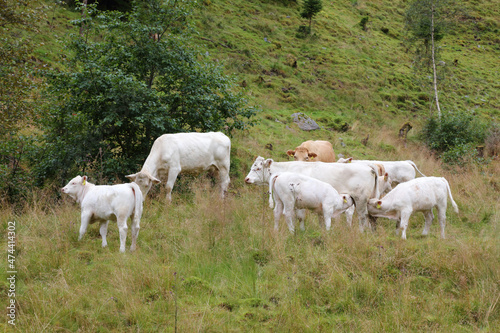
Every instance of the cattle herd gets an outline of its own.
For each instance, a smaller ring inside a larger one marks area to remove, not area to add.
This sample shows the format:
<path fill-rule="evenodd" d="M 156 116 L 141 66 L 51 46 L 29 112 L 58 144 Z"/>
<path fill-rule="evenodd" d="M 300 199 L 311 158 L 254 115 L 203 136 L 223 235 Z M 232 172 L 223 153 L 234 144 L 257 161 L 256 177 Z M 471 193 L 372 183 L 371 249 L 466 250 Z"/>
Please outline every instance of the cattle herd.
<path fill-rule="evenodd" d="M 412 212 L 423 212 L 425 219 L 423 234 L 427 235 L 434 217 L 432 208 L 436 207 L 441 230 L 441 238 L 445 237 L 445 228 L 447 201 L 448 195 L 456 214 L 459 210 L 453 199 L 447 179 L 439 177 L 425 177 L 412 161 L 382 161 L 343 159 L 336 161 L 332 145 L 327 141 L 307 141 L 292 150 L 288 150 L 287 154 L 294 157 L 294 162 L 278 162 L 258 156 L 245 179 L 246 184 L 265 185 L 269 187 L 269 204 L 274 210 L 275 227 L 277 231 L 280 218 L 284 215 L 290 232 L 294 232 L 294 220 L 297 216 L 303 231 L 306 209 L 316 212 L 328 231 L 331 226 L 331 218 L 345 212 L 348 224 L 352 226 L 352 216 L 355 209 L 359 216 L 359 227 L 362 232 L 368 226 L 373 227 L 373 218 L 382 217 L 396 220 L 397 231 L 402 230 L 402 238 L 406 240 L 406 232 Z M 86 176 L 73 178 L 61 191 L 77 201 L 81 208 L 81 221 L 79 240 L 83 237 L 89 224 L 99 221 L 103 247 L 107 246 L 106 237 L 109 220 L 117 220 L 120 237 L 120 252 L 124 252 L 127 234 L 127 219 L 131 217 L 132 241 L 130 250 L 135 251 L 143 207 L 143 201 L 153 184 L 159 184 L 161 179 L 166 179 L 167 200 L 171 202 L 171 192 L 178 174 L 182 172 L 199 172 L 212 169 L 219 174 L 222 198 L 226 195 L 230 180 L 229 175 L 231 142 L 227 136 L 220 132 L 190 133 L 166 134 L 156 139 L 140 172 L 126 176 L 133 182 L 127 184 L 109 185 L 95 185 L 88 182 Z M 417 170 L 423 177 L 415 178 Z M 399 184 L 392 190 L 392 182 Z"/>

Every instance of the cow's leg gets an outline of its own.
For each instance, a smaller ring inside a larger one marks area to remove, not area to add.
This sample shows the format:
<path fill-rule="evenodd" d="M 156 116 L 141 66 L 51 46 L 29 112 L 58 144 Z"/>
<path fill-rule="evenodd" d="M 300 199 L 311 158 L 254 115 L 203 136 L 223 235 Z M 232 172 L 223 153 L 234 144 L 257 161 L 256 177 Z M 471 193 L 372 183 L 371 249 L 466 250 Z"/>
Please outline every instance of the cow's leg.
<path fill-rule="evenodd" d="M 357 207 L 356 205 L 356 210 L 359 216 L 359 227 L 361 232 L 363 232 L 365 227 L 366 225 L 367 227 L 368 215 L 367 204 L 367 200 L 363 200 L 360 198 L 354 198 L 355 203 L 356 201 Z"/>
<path fill-rule="evenodd" d="M 401 221 L 400 217 L 396 222 L 396 235 L 399 236 Z"/>
<path fill-rule="evenodd" d="M 131 230 L 132 236 L 132 240 L 130 248 L 130 251 L 135 251 L 136 249 L 136 244 L 140 228 L 140 219 L 133 219 L 132 221 Z"/>
<path fill-rule="evenodd" d="M 274 217 L 274 230 L 277 231 L 278 231 L 279 227 L 279 222 L 280 218 L 283 213 L 283 204 L 281 200 L 275 198 Z"/>
<path fill-rule="evenodd" d="M 92 213 L 86 210 L 82 210 L 81 215 L 81 224 L 79 232 L 79 236 L 78 240 L 81 240 L 86 232 L 88 225 L 89 225 L 92 214 Z"/>
<path fill-rule="evenodd" d="M 300 224 L 300 228 L 303 232 L 305 230 L 305 226 L 304 223 L 306 215 L 306 210 L 304 209 L 300 209 L 296 211 L 296 215 L 299 221 Z"/>
<path fill-rule="evenodd" d="M 412 212 L 401 212 L 400 227 L 402 230 L 402 239 L 407 239 L 406 235 L 406 231 L 408 226 L 409 220 L 411 213 Z"/>
<path fill-rule="evenodd" d="M 224 166 L 221 166 L 219 170 L 219 174 L 221 185 L 221 197 L 223 198 L 226 196 L 228 188 L 230 181 L 229 173 L 229 169 Z"/>
<path fill-rule="evenodd" d="M 169 203 L 171 202 L 171 193 L 177 177 L 181 170 L 180 168 L 170 168 L 168 172 L 168 176 L 167 181 L 165 186 L 167 194 L 166 193 L 166 198 Z"/>
<path fill-rule="evenodd" d="M 293 221 L 295 216 L 294 210 L 293 208 L 289 208 L 285 206 L 284 213 L 287 224 L 290 232 L 293 233 L 294 233 L 294 225 Z"/>
<path fill-rule="evenodd" d="M 438 219 L 440 225 L 441 233 L 441 238 L 444 239 L 445 239 L 445 235 L 446 217 L 446 206 L 444 207 L 439 207 L 438 205 L 437 209 Z"/>
<path fill-rule="evenodd" d="M 348 208 L 345 212 L 346 218 L 347 223 L 349 227 L 352 227 L 352 223 L 353 215 L 355 210 L 355 206 L 353 204 L 352 206 Z"/>
<path fill-rule="evenodd" d="M 425 219 L 425 223 L 422 235 L 428 235 L 430 230 L 431 225 L 434 217 L 432 210 L 432 209 L 428 211 L 425 211 L 424 213 Z"/>
<path fill-rule="evenodd" d="M 105 221 L 100 223 L 100 233 L 102 240 L 102 247 L 106 247 L 107 245 L 107 241 L 106 239 L 108 227 L 109 221 Z"/>
<path fill-rule="evenodd" d="M 120 237 L 120 252 L 124 253 L 125 251 L 126 240 L 128 227 L 127 226 L 127 218 L 129 217 L 117 216 L 117 223 L 119 231 Z"/>
<path fill-rule="evenodd" d="M 334 210 L 333 206 L 331 206 L 326 209 L 323 209 L 323 218 L 325 225 L 326 230 L 329 231 L 331 227 L 331 221 L 334 211 Z"/>

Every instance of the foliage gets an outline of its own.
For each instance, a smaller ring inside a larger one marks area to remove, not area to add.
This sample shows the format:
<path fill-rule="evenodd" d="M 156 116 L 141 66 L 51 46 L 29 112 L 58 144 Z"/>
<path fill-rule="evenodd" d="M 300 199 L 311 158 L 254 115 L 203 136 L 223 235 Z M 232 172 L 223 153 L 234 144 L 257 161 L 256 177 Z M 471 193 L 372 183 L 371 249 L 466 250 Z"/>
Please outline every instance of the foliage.
<path fill-rule="evenodd" d="M 311 29 L 312 19 L 321 11 L 323 7 L 322 2 L 321 0 L 304 0 L 304 1 L 302 5 L 301 17 L 309 20 L 309 33 Z"/>
<path fill-rule="evenodd" d="M 406 31 L 408 35 L 407 40 L 410 45 L 414 48 L 415 60 L 415 70 L 422 70 L 433 74 L 432 78 L 434 94 L 434 98 L 439 118 L 441 115 L 441 111 L 438 94 L 438 71 L 436 65 L 439 59 L 439 50 L 438 43 L 444 36 L 444 31 L 451 26 L 452 21 L 457 15 L 457 5 L 451 0 L 416 0 L 411 2 L 405 14 Z"/>
<path fill-rule="evenodd" d="M 361 26 L 364 31 L 368 30 L 367 29 L 367 25 L 369 20 L 369 18 L 370 17 L 366 16 L 362 18 L 359 25 Z"/>
<path fill-rule="evenodd" d="M 104 162 L 95 164 L 104 178 L 113 178 L 134 170 L 143 162 L 154 140 L 163 133 L 191 131 L 216 131 L 223 130 L 230 134 L 234 129 L 244 129 L 247 121 L 254 113 L 253 109 L 246 106 L 241 93 L 237 93 L 232 79 L 224 75 L 219 65 L 209 62 L 206 56 L 196 51 L 189 39 L 193 31 L 189 22 L 192 8 L 186 2 L 168 1 L 163 4 L 159 1 L 153 0 L 145 2 L 136 2 L 133 11 L 125 14 L 116 12 L 104 13 L 93 8 L 85 20 L 85 38 L 73 35 L 68 46 L 74 56 L 66 71 L 49 71 L 44 74 L 49 83 L 48 98 L 54 99 L 48 106 L 47 115 L 41 121 L 45 133 L 44 140 L 45 144 L 40 151 L 41 161 L 39 168 L 40 179 L 56 176 L 61 177 L 61 182 L 77 169 L 81 170 L 98 157 Z M 81 19 L 75 24 L 83 24 Z"/>
<path fill-rule="evenodd" d="M 457 161 L 473 149 L 474 144 L 478 144 L 483 143 L 486 135 L 486 126 L 482 123 L 470 112 L 457 112 L 453 113 L 444 113 L 441 118 L 433 117 L 429 118 L 424 126 L 420 135 L 421 139 L 427 144 L 430 149 L 440 153 L 445 153 L 446 158 L 445 161 L 450 162 Z"/>
<path fill-rule="evenodd" d="M 416 58 L 415 57 L 416 65 L 423 66 L 422 69 L 430 70 L 431 55 L 430 48 L 432 43 L 431 39 L 432 33 L 434 36 L 434 42 L 440 42 L 444 37 L 446 32 L 453 28 L 455 24 L 455 20 L 458 16 L 459 6 L 452 0 L 415 0 L 410 3 L 405 13 L 405 23 L 406 41 L 408 46 L 413 48 Z M 430 29 L 433 24 L 434 30 Z M 435 48 L 436 53 L 439 49 Z"/>
<path fill-rule="evenodd" d="M 0 57 L 1 61 L 0 72 L 0 194 L 6 194 L 8 199 L 12 202 L 18 201 L 28 186 L 29 182 L 28 170 L 26 170 L 26 158 L 31 146 L 29 137 L 20 133 L 22 129 L 30 125 L 32 117 L 36 114 L 36 107 L 32 99 L 32 92 L 36 89 L 38 82 L 34 80 L 32 75 L 35 65 L 30 56 L 34 46 L 32 40 L 25 38 L 20 38 L 15 29 L 20 28 L 37 32 L 37 25 L 45 16 L 40 9 L 25 1 L 0 0 Z"/>

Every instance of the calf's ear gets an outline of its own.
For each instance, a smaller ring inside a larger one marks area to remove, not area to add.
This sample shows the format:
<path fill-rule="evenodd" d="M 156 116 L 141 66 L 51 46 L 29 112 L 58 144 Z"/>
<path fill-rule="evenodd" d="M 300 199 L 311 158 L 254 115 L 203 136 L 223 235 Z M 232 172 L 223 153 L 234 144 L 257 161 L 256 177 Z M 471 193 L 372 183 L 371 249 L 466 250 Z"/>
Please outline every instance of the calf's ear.
<path fill-rule="evenodd" d="M 132 180 L 130 181 L 135 181 L 137 174 L 137 173 L 133 174 L 127 175 L 125 177 L 128 179 Z"/>
<path fill-rule="evenodd" d="M 312 159 L 318 156 L 317 155 L 317 154 L 313 152 L 310 152 L 309 154 L 308 152 L 308 156 Z"/>
<path fill-rule="evenodd" d="M 348 163 L 351 163 L 353 159 L 351 156 L 349 159 L 348 157 Z"/>
<path fill-rule="evenodd" d="M 155 184 L 159 184 L 161 181 L 158 179 L 152 176 L 150 176 L 150 178 L 154 185 Z"/>
<path fill-rule="evenodd" d="M 377 209 L 380 209 L 381 207 L 381 203 L 382 203 L 379 199 L 379 202 L 378 200 L 376 205 Z"/>
<path fill-rule="evenodd" d="M 264 161 L 263 166 L 267 168 L 269 168 L 273 162 L 273 160 L 272 159 L 268 159 Z"/>
<path fill-rule="evenodd" d="M 294 156 L 295 152 L 295 150 L 288 150 L 287 153 L 288 156 Z"/>
<path fill-rule="evenodd" d="M 83 176 L 82 185 L 86 185 L 87 180 L 87 176 Z"/>
<path fill-rule="evenodd" d="M 384 176 L 384 180 L 387 181 L 388 179 L 388 173 L 386 172 Z"/>

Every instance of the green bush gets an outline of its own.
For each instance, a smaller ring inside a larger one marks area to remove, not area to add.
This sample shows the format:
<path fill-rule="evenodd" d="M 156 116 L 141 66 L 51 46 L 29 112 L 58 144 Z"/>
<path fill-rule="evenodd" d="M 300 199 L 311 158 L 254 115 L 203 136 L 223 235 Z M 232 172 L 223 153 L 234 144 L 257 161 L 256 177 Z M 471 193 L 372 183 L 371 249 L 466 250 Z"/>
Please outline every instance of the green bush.
<path fill-rule="evenodd" d="M 420 134 L 421 138 L 427 145 L 430 149 L 442 154 L 443 159 L 446 163 L 453 164 L 463 161 L 466 156 L 472 152 L 474 145 L 484 142 L 486 134 L 486 126 L 482 123 L 469 112 L 456 112 L 454 113 L 444 113 L 440 119 L 436 117 L 432 117 L 428 120 Z"/>

